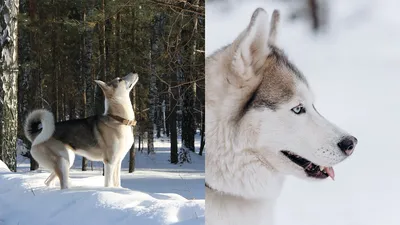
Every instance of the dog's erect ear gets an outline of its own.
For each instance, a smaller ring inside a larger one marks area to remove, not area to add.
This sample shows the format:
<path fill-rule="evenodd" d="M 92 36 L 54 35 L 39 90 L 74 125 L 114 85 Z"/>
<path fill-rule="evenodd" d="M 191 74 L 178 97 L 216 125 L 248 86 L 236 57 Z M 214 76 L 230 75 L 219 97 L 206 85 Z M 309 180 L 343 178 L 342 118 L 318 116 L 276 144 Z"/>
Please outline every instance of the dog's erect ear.
<path fill-rule="evenodd" d="M 232 68 L 235 73 L 240 76 L 243 76 L 250 67 L 262 57 L 267 56 L 270 50 L 268 46 L 269 32 L 271 24 L 269 22 L 268 14 L 263 8 L 257 8 L 253 14 L 249 25 L 239 36 L 233 43 L 234 51 L 232 61 Z"/>
<path fill-rule="evenodd" d="M 134 73 L 133 76 L 134 76 L 132 84 L 132 87 L 135 86 L 139 79 L 139 77 L 137 73 Z"/>
<path fill-rule="evenodd" d="M 272 15 L 272 19 L 271 19 L 269 35 L 268 40 L 268 44 L 274 46 L 276 41 L 277 31 L 280 19 L 280 14 L 278 10 L 274 10 Z"/>
<path fill-rule="evenodd" d="M 95 83 L 99 85 L 100 89 L 101 88 L 104 93 L 107 93 L 109 89 L 108 85 L 104 82 L 100 80 L 94 80 Z"/>

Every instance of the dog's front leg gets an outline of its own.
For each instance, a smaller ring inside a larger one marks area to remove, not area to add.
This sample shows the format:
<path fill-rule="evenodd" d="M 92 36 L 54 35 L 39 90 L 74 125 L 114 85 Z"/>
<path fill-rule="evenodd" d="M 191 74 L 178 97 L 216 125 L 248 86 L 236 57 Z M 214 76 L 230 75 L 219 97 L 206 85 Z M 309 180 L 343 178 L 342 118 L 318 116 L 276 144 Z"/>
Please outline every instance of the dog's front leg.
<path fill-rule="evenodd" d="M 121 187 L 121 178 L 120 174 L 121 172 L 121 168 L 122 160 L 119 160 L 116 165 L 116 167 L 114 171 L 114 186 L 117 187 Z"/>
<path fill-rule="evenodd" d="M 114 172 L 117 166 L 117 164 L 115 163 L 105 163 L 105 173 L 104 171 L 105 179 L 105 187 L 113 187 L 114 185 L 114 177 L 115 173 Z"/>

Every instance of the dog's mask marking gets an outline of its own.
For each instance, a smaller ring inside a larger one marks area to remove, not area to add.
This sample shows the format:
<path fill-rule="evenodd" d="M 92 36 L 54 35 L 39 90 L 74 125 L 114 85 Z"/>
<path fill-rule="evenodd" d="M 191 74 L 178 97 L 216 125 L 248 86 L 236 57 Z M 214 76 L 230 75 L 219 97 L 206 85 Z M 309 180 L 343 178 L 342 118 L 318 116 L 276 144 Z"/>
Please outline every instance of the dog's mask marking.
<path fill-rule="evenodd" d="M 266 107 L 272 110 L 276 110 L 277 106 L 282 103 L 289 101 L 293 97 L 295 90 L 295 84 L 292 76 L 292 71 L 288 68 L 282 63 L 279 56 L 273 50 L 265 61 L 264 65 L 257 72 L 260 76 L 264 76 L 258 88 L 248 98 L 250 101 L 247 107 L 250 108 L 255 108 Z"/>

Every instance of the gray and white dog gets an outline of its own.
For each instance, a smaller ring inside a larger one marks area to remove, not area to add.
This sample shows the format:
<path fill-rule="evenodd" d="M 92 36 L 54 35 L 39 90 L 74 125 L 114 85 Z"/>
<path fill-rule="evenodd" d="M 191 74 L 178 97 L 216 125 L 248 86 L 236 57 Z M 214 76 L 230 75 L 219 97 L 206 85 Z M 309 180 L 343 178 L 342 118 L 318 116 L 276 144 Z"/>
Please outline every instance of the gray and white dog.
<path fill-rule="evenodd" d="M 103 161 L 105 165 L 105 187 L 120 187 L 120 180 L 121 162 L 124 157 L 131 147 L 133 143 L 133 127 L 136 123 L 133 109 L 129 94 L 139 78 L 137 74 L 131 73 L 122 78 L 116 78 L 107 83 L 99 80 L 95 80 L 101 89 L 105 97 L 105 111 L 103 115 L 92 116 L 87 118 L 64 121 L 55 123 L 53 113 L 42 109 L 31 112 L 28 116 L 26 120 L 24 129 L 25 135 L 32 143 L 31 154 L 38 163 L 52 172 L 45 182 L 46 185 L 50 185 L 56 176 L 59 178 L 61 190 L 69 187 L 69 170 L 73 163 L 76 154 L 83 156 L 93 161 Z"/>
<path fill-rule="evenodd" d="M 206 59 L 206 121 L 206 137 L 207 143 L 206 166 L 206 210 L 205 217 L 207 225 L 268 225 L 273 224 L 274 207 L 281 190 L 286 175 L 292 175 L 302 178 L 320 180 L 329 177 L 334 178 L 333 166 L 343 161 L 351 155 L 357 143 L 357 139 L 333 124 L 319 114 L 314 106 L 314 97 L 306 78 L 275 44 L 279 19 L 279 12 L 274 10 L 271 21 L 265 9 L 257 9 L 253 14 L 249 25 L 231 44 L 214 53 Z"/>

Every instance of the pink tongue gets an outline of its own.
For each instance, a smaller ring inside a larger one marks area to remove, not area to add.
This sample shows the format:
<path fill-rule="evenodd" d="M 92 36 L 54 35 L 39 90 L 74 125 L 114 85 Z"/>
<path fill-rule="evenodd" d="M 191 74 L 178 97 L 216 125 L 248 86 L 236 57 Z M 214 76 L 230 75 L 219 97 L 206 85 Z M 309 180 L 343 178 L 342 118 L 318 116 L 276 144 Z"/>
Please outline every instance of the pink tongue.
<path fill-rule="evenodd" d="M 334 169 L 331 167 L 325 167 L 324 170 L 331 178 L 333 181 L 335 176 Z"/>

